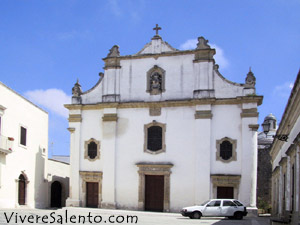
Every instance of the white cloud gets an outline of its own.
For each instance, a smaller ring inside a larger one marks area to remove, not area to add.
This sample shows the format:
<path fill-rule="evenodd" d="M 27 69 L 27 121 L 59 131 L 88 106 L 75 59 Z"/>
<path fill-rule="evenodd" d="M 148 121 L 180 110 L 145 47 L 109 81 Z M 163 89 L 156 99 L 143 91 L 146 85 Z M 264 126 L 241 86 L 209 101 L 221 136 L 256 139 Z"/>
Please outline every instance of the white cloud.
<path fill-rule="evenodd" d="M 197 47 L 197 43 L 198 43 L 197 39 L 190 39 L 188 40 L 182 44 L 180 45 L 179 49 L 182 50 L 186 50 L 195 49 Z"/>
<path fill-rule="evenodd" d="M 211 47 L 216 49 L 216 55 L 214 57 L 217 64 L 219 64 L 220 68 L 226 69 L 229 65 L 229 63 L 226 57 L 225 57 L 223 49 L 218 46 L 214 44 L 210 44 Z"/>
<path fill-rule="evenodd" d="M 62 90 L 53 88 L 54 89 L 40 90 L 36 90 L 28 91 L 24 94 L 26 98 L 27 98 L 34 103 L 41 106 L 54 113 L 63 117 L 67 118 L 68 116 L 68 110 L 62 105 L 67 104 L 71 103 L 71 96 L 69 96 L 63 91 Z"/>
<path fill-rule="evenodd" d="M 294 85 L 293 82 L 288 81 L 288 82 L 283 83 L 285 84 L 275 86 L 274 91 L 273 89 L 273 94 L 276 95 L 283 97 L 288 97 L 290 95 L 291 89 L 292 89 Z"/>
<path fill-rule="evenodd" d="M 214 57 L 215 60 L 218 65 L 223 69 L 228 67 L 229 66 L 229 62 L 225 56 L 224 53 L 223 49 L 218 46 L 215 44 L 210 44 L 209 42 L 209 44 L 211 47 L 216 49 L 216 53 Z M 190 39 L 180 45 L 179 49 L 182 50 L 186 50 L 195 49 L 197 46 L 198 40 L 196 39 Z"/>

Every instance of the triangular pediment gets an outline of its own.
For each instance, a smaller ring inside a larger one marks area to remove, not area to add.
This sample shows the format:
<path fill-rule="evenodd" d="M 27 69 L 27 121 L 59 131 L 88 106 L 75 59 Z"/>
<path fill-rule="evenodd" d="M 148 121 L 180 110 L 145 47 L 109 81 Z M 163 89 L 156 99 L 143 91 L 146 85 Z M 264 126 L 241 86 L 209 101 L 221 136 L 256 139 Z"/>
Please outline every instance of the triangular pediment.
<path fill-rule="evenodd" d="M 141 50 L 137 53 L 134 55 L 152 54 L 159 54 L 163 52 L 171 52 L 180 51 L 174 48 L 166 42 L 164 41 L 160 38 L 153 38 L 150 42 L 145 45 L 142 50 Z"/>

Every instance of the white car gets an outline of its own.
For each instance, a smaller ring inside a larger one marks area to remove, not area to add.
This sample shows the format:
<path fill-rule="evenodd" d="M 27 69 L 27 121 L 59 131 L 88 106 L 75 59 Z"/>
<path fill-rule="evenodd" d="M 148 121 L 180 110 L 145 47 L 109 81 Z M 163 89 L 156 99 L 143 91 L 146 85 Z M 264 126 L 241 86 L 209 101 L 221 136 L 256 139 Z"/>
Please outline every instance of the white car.
<path fill-rule="evenodd" d="M 181 210 L 181 214 L 184 216 L 190 217 L 192 219 L 199 219 L 203 216 L 204 217 L 227 217 L 230 219 L 243 219 L 243 217 L 247 215 L 247 211 L 245 206 L 239 201 L 235 199 L 212 199 L 203 203 L 199 206 L 196 206 L 186 207 Z"/>

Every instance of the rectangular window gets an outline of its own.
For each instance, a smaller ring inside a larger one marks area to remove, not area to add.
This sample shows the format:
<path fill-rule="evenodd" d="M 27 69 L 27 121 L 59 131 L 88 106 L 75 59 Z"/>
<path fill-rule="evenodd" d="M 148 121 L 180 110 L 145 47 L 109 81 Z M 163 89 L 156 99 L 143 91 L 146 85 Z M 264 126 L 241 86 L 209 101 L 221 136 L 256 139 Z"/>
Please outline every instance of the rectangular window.
<path fill-rule="evenodd" d="M 26 146 L 27 133 L 27 129 L 21 126 L 20 133 L 20 144 Z"/>

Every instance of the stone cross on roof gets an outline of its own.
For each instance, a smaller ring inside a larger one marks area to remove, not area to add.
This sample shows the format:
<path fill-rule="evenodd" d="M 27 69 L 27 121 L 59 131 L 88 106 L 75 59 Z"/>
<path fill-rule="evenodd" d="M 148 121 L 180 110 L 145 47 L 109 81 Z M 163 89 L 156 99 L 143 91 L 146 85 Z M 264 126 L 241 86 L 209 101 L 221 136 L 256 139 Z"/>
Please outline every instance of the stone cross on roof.
<path fill-rule="evenodd" d="M 162 28 L 157 25 L 159 24 L 156 24 L 156 27 L 152 29 L 155 30 L 156 30 L 156 36 L 158 36 L 158 31 L 162 29 Z"/>

